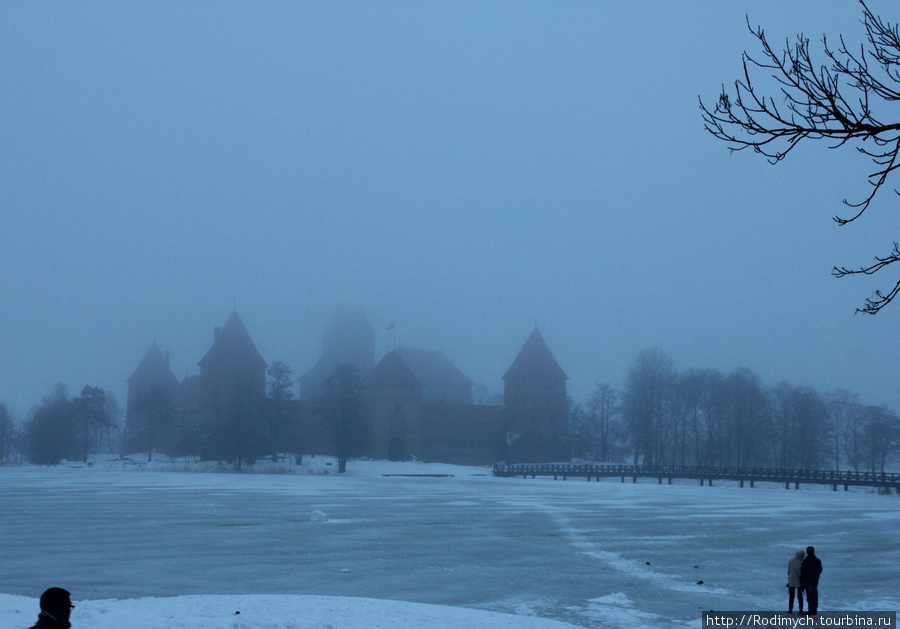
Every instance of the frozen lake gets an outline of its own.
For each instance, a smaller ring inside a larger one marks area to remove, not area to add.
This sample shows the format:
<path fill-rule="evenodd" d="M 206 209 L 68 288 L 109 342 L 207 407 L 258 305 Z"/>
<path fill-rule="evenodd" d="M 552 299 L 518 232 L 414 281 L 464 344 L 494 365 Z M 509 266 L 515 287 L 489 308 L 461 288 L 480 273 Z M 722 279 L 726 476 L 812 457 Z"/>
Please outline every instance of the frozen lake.
<path fill-rule="evenodd" d="M 384 471 L 430 470 L 358 461 L 346 476 L 194 473 L 88 468 L 0 467 L 0 593 L 35 597 L 50 584 L 68 588 L 76 600 L 198 595 L 295 594 L 382 599 L 462 607 L 551 618 L 586 627 L 698 625 L 701 610 L 786 610 L 785 566 L 795 550 L 814 544 L 825 566 L 820 589 L 820 610 L 896 610 L 900 605 L 900 497 L 816 487 L 787 490 L 774 485 L 741 489 L 727 484 L 711 487 L 638 483 L 497 479 L 478 468 L 452 468 L 453 478 L 382 477 Z M 327 522 L 310 521 L 314 511 L 327 513 Z"/>

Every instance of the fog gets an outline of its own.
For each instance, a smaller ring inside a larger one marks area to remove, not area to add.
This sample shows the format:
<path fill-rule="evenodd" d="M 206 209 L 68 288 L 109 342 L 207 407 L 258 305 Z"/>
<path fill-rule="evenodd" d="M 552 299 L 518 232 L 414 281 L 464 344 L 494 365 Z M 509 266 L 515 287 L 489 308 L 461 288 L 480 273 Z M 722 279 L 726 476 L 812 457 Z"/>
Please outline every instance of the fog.
<path fill-rule="evenodd" d="M 21 417 L 60 379 L 76 394 L 86 384 L 103 387 L 124 402 L 126 381 L 153 340 L 171 353 L 175 375 L 194 374 L 218 327 L 236 307 L 266 361 L 283 360 L 299 374 L 315 363 L 328 318 L 338 305 L 363 307 L 376 331 L 379 353 L 391 345 L 442 350 L 471 379 L 498 393 L 502 375 L 536 324 L 569 377 L 569 395 L 583 401 L 598 380 L 620 386 L 638 351 L 649 346 L 664 349 L 680 367 L 751 368 L 769 385 L 783 379 L 825 390 L 840 386 L 859 393 L 865 403 L 900 406 L 895 376 L 900 366 L 899 304 L 873 318 L 853 313 L 875 289 L 892 287 L 892 277 L 834 280 L 831 267 L 867 264 L 896 240 L 895 198 L 886 190 L 859 222 L 840 228 L 830 218 L 844 209 L 840 200 L 865 196 L 868 162 L 853 152 L 804 147 L 775 168 L 748 152 L 733 154 L 703 130 L 697 96 L 710 101 L 741 72 L 740 52 L 754 46 L 744 21 L 764 25 L 773 43 L 798 34 L 863 37 L 859 5 L 806 3 L 421 2 L 165 3 L 2 3 L 0 9 L 0 395 Z M 886 2 L 870 2 L 871 9 L 893 19 Z"/>

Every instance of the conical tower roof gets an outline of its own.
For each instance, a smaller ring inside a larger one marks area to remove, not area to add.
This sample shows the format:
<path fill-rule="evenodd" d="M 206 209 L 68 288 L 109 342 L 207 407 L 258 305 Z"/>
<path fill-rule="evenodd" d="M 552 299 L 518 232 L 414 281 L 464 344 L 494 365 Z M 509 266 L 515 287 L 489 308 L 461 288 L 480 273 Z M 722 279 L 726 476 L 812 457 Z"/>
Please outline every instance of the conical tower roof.
<path fill-rule="evenodd" d="M 143 383 L 151 386 L 172 387 L 178 386 L 178 380 L 171 370 L 167 359 L 155 341 L 154 341 L 148 349 L 138 366 L 126 382 L 130 384 Z"/>
<path fill-rule="evenodd" d="M 217 331 L 212 347 L 198 363 L 201 367 L 224 366 L 239 366 L 248 368 L 265 369 L 267 364 L 258 351 L 238 314 L 235 310 L 228 319 L 222 329 Z"/>
<path fill-rule="evenodd" d="M 368 379 L 369 385 L 382 386 L 411 387 L 421 388 L 422 384 L 412 373 L 404 362 L 401 356 L 397 352 L 393 351 L 387 353 L 370 372 Z"/>
<path fill-rule="evenodd" d="M 521 379 L 568 380 L 567 376 L 558 363 L 537 328 L 535 328 L 523 346 L 512 364 L 503 376 L 502 380 Z"/>

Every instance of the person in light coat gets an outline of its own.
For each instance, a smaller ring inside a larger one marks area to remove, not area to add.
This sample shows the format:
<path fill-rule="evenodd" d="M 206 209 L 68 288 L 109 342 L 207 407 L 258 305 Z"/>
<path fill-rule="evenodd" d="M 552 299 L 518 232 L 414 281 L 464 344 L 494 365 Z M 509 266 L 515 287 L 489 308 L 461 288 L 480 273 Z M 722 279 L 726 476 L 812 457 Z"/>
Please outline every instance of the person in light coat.
<path fill-rule="evenodd" d="M 789 613 L 793 612 L 795 593 L 797 597 L 799 614 L 803 615 L 803 590 L 800 577 L 800 569 L 806 553 L 802 550 L 798 550 L 793 558 L 789 560 L 787 571 L 787 585 L 789 593 Z"/>

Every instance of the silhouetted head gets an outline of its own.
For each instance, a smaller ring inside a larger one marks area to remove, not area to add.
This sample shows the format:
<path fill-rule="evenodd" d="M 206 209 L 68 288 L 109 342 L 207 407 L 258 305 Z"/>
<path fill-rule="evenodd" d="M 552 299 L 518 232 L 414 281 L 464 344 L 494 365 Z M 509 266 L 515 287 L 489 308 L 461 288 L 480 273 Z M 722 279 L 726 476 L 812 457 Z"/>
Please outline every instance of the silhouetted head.
<path fill-rule="evenodd" d="M 70 598 L 70 594 L 67 590 L 56 587 L 51 587 L 44 592 L 40 598 L 40 609 L 49 613 L 59 619 L 68 620 L 73 606 Z"/>
<path fill-rule="evenodd" d="M 795 556 L 798 559 L 803 559 L 805 554 L 803 550 L 797 550 Z"/>
<path fill-rule="evenodd" d="M 806 551 L 807 555 L 811 556 L 815 556 L 815 551 L 814 547 L 810 546 L 809 545 L 806 549 Z"/>

